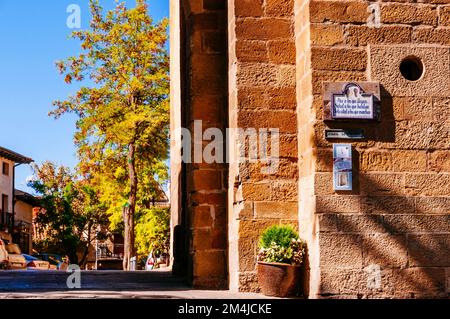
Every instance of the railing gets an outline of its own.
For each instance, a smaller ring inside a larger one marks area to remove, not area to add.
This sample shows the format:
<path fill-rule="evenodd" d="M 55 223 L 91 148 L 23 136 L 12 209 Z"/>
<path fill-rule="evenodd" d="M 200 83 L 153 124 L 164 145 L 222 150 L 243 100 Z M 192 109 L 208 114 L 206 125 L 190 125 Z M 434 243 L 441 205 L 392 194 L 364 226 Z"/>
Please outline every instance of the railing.
<path fill-rule="evenodd" d="M 122 259 L 124 255 L 112 253 L 108 248 L 106 245 L 101 244 L 98 246 L 97 253 L 97 258 L 100 259 L 106 259 L 110 258 L 117 259 Z"/>
<path fill-rule="evenodd" d="M 13 228 L 13 215 L 12 213 L 4 212 L 0 212 L 0 230 L 5 231 L 6 229 L 10 232 L 12 232 Z"/>

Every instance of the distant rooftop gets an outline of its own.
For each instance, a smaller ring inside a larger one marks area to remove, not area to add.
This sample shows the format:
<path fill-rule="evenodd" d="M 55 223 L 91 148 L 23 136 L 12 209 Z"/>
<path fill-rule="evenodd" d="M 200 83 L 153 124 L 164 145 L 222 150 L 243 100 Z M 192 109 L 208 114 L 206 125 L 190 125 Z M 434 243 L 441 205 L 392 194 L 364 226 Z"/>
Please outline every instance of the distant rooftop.
<path fill-rule="evenodd" d="M 32 195 L 26 192 L 16 189 L 15 188 L 14 195 L 16 199 L 29 204 L 33 206 L 39 206 L 39 198 Z"/>
<path fill-rule="evenodd" d="M 0 146 L 0 157 L 2 157 L 10 160 L 15 162 L 16 163 L 25 164 L 29 164 L 35 161 L 32 159 L 17 153 L 8 149 L 4 148 Z"/>

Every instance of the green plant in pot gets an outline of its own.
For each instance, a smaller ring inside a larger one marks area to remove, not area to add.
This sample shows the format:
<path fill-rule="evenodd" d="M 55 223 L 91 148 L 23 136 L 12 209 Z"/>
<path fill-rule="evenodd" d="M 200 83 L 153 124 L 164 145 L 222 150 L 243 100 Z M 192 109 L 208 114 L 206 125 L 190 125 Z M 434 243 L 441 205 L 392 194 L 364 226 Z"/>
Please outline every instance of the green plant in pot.
<path fill-rule="evenodd" d="M 297 232 L 291 226 L 285 225 L 276 225 L 266 229 L 262 234 L 259 241 L 259 248 L 257 268 L 258 281 L 263 294 L 268 296 L 283 297 L 293 296 L 299 293 L 301 281 L 301 267 L 305 253 L 305 244 L 299 237 Z"/>

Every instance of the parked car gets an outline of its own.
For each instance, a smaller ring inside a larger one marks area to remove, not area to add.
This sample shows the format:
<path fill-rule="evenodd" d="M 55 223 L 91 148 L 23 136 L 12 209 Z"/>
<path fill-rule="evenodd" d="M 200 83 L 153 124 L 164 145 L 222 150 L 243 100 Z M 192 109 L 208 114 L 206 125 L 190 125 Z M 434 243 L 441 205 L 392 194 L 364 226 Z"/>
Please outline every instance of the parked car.
<path fill-rule="evenodd" d="M 6 245 L 2 239 L 0 239 L 0 269 L 7 269 L 9 264 L 8 257 L 8 253 L 6 249 Z"/>
<path fill-rule="evenodd" d="M 9 262 L 8 269 L 17 270 L 25 270 L 27 266 L 27 262 L 22 254 L 20 249 L 18 245 L 16 244 L 10 243 L 5 246 L 6 250 L 8 253 L 8 260 Z"/>
<path fill-rule="evenodd" d="M 50 266 L 50 269 L 65 271 L 66 271 L 70 263 L 68 259 L 69 258 L 63 258 L 62 256 L 55 254 L 43 253 L 39 253 L 41 254 L 33 254 L 32 256 L 41 260 L 49 262 Z"/>
<path fill-rule="evenodd" d="M 44 261 L 32 256 L 25 254 L 22 255 L 24 256 L 27 263 L 27 270 L 49 270 L 50 268 L 50 264 L 48 261 Z"/>

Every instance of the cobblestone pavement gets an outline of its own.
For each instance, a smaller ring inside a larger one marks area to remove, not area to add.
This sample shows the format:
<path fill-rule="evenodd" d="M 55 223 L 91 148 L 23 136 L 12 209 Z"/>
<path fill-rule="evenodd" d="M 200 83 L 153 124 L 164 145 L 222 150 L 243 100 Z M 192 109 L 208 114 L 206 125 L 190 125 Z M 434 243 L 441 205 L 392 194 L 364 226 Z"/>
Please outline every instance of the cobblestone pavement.
<path fill-rule="evenodd" d="M 67 280 L 71 273 L 52 271 L 41 272 L 19 271 L 0 271 L 0 299 L 24 298 L 31 299 L 70 299 L 101 298 L 124 299 L 239 299 L 243 298 L 250 299 L 259 299 L 268 298 L 260 294 L 248 293 L 239 293 L 227 291 L 194 290 L 185 284 L 181 279 L 173 277 L 170 272 L 146 272 L 142 271 L 136 272 L 106 271 L 81 271 L 81 289 L 67 289 Z"/>

